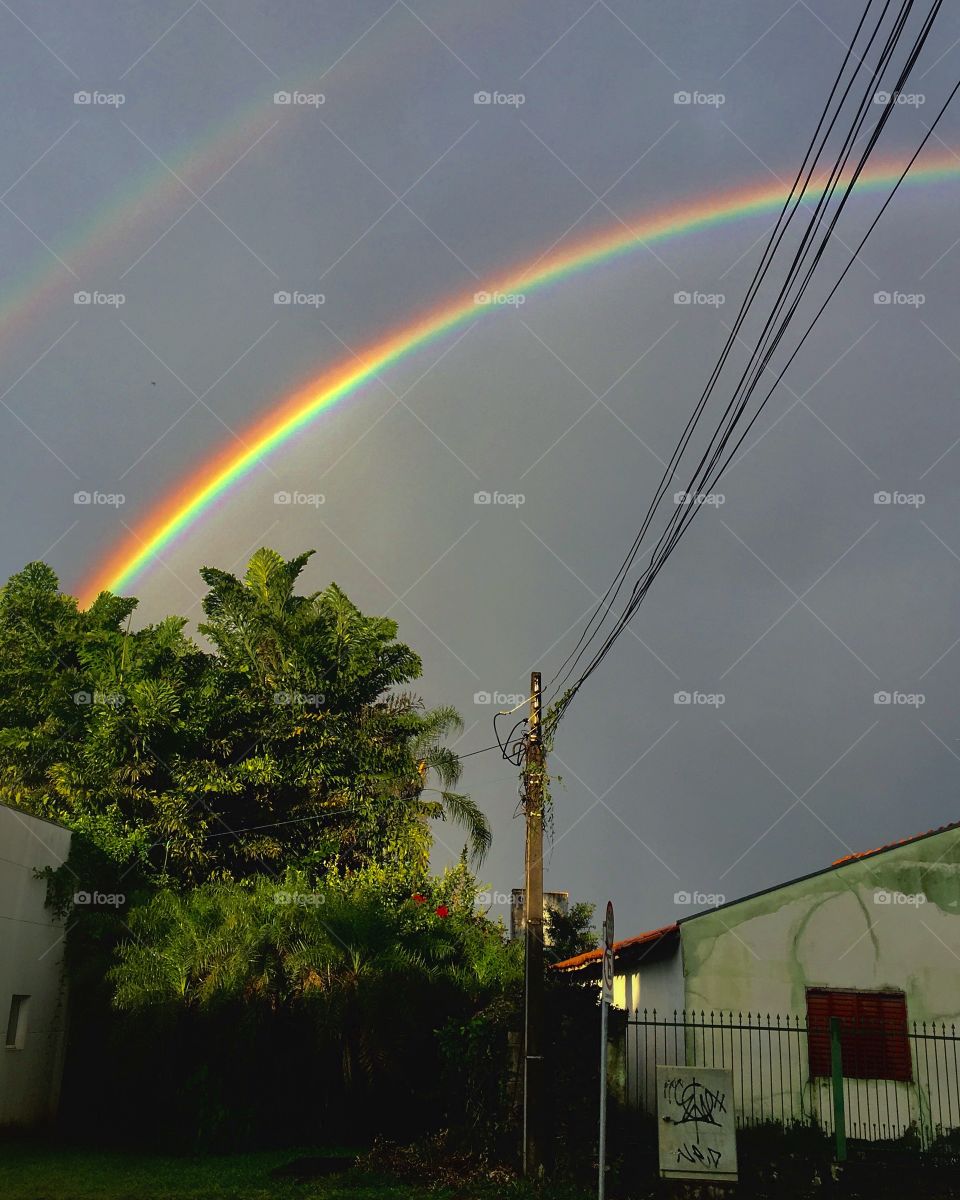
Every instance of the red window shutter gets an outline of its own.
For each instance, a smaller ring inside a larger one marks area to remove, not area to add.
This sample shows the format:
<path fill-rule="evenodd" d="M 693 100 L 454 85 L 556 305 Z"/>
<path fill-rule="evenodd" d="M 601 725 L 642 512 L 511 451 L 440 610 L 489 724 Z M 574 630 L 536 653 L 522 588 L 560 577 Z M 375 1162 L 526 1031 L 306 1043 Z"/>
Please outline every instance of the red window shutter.
<path fill-rule="evenodd" d="M 841 1024 L 841 1053 L 844 1077 L 908 1081 L 913 1078 L 907 1025 L 906 1002 L 902 993 L 886 993 L 833 989 L 807 989 L 808 1024 L 808 1048 L 811 1077 L 822 1077 L 831 1075 L 830 1017 L 839 1017 Z"/>
<path fill-rule="evenodd" d="M 807 999 L 808 1051 L 811 1077 L 829 1076 L 831 1072 L 831 1060 L 829 1026 L 829 1019 L 831 1014 L 829 998 L 823 991 L 807 990 Z"/>

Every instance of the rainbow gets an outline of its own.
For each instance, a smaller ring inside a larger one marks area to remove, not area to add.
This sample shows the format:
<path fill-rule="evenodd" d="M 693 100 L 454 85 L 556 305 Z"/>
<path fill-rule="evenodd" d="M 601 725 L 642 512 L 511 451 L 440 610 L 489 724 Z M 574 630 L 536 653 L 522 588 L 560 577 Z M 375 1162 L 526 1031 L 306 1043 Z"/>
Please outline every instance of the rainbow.
<path fill-rule="evenodd" d="M 57 256 L 46 255 L 3 293 L 0 303 L 0 339 L 7 341 L 60 295 L 74 290 L 81 282 L 94 284 L 93 274 L 116 244 L 118 234 L 150 229 L 152 224 L 180 203 L 185 209 L 195 204 L 188 187 L 201 196 L 257 148 L 278 121 L 308 120 L 313 110 L 275 105 L 275 91 L 322 91 L 325 78 L 344 60 L 345 66 L 335 85 L 338 92 L 363 85 L 366 77 L 383 73 L 383 55 L 367 53 L 351 56 L 352 47 L 327 67 L 301 71 L 295 79 L 276 80 L 225 120 L 214 123 L 161 164 L 152 160 L 95 213 L 68 231 L 51 246 Z M 413 19 L 390 32 L 390 55 L 402 61 L 414 54 L 423 32 Z M 481 9 L 475 17 L 465 12 L 458 21 L 488 19 Z M 131 137 L 131 150 L 140 151 Z M 375 21 L 368 34 L 380 23 Z M 77 275 L 71 275 L 63 263 Z"/>
<path fill-rule="evenodd" d="M 213 505 L 265 458 L 309 426 L 317 416 L 376 378 L 379 373 L 491 310 L 470 294 L 457 294 L 312 380 L 271 408 L 244 433 L 240 450 L 232 441 L 180 482 L 98 565 L 80 591 L 81 603 L 89 604 L 102 589 L 116 592 L 125 588 Z M 620 223 L 545 253 L 486 282 L 483 290 L 490 294 L 529 293 L 652 244 L 780 210 L 786 194 L 782 186 L 752 185 L 691 203 L 670 205 L 626 225 Z M 960 178 L 960 158 L 947 150 L 912 168 L 903 185 L 915 186 Z M 903 167 L 887 161 L 866 169 L 857 182 L 857 192 L 878 191 L 895 183 Z M 823 182 L 809 185 L 804 198 L 814 200 L 822 194 Z"/>

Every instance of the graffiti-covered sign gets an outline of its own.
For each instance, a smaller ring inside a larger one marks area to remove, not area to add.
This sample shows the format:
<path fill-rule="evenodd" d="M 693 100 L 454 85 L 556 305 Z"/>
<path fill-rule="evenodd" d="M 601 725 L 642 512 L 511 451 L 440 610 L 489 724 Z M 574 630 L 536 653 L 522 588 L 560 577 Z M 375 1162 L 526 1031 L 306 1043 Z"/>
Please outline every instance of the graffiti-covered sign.
<path fill-rule="evenodd" d="M 657 1066 L 657 1104 L 660 1175 L 666 1178 L 689 1178 L 737 1181 L 737 1166 L 732 1081 L 732 1070 L 674 1066 Z"/>

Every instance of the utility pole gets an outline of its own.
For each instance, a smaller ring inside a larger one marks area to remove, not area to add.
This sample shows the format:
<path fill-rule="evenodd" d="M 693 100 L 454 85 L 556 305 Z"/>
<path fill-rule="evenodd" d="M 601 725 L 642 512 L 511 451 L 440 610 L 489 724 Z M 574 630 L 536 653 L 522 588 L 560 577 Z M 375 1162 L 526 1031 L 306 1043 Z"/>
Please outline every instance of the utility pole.
<path fill-rule="evenodd" d="M 539 672 L 531 672 L 529 721 L 524 772 L 524 806 L 526 830 L 524 911 L 525 945 L 524 1095 L 523 1106 L 523 1172 L 526 1177 L 536 1177 L 542 1166 L 543 1090 L 543 949 L 543 836 L 544 760 L 541 718 L 541 677 Z"/>

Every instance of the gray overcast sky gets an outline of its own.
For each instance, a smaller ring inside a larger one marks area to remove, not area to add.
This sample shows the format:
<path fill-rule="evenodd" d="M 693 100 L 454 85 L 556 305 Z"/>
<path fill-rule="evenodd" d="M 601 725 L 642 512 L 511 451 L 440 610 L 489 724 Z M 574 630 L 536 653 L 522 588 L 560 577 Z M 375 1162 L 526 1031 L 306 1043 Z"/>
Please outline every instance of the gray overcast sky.
<path fill-rule="evenodd" d="M 461 294 L 556 242 L 720 193 L 791 178 L 863 5 L 843 0 L 652 4 L 638 0 L 372 0 L 271 4 L 240 0 L 63 3 L 23 0 L 1 8 L 4 172 L 0 200 L 3 577 L 35 557 L 50 561 L 69 590 L 190 470 L 296 387 L 449 295 Z M 547 885 L 600 904 L 612 897 L 624 936 L 690 911 L 674 902 L 677 891 L 740 895 L 826 864 L 839 856 L 960 818 L 960 627 L 958 177 L 902 190 L 723 484 L 723 502 L 698 518 L 632 626 L 562 724 L 551 766 L 559 773 Z M 176 610 L 197 619 L 200 564 L 236 567 L 263 542 L 289 554 L 314 547 L 307 585 L 337 581 L 365 611 L 389 612 L 425 660 L 424 697 L 458 705 L 467 723 L 463 752 L 491 743 L 493 705 L 474 701 L 477 693 L 525 694 L 532 666 L 551 677 L 619 563 L 739 306 L 770 218 L 759 215 L 656 245 L 529 295 L 525 306 L 494 311 L 385 372 L 264 463 L 134 584 L 145 620 Z M 909 155 L 960 72 L 960 11 L 947 4 L 915 75 L 923 103 L 899 106 L 879 148 L 886 159 Z M 499 893 L 521 882 L 523 849 L 514 770 L 490 754 L 468 760 L 467 786 L 492 818 L 496 842 L 484 876 Z M 852 245 L 883 198 L 876 191 L 854 201 L 840 231 Z M 931 152 L 960 166 L 960 114 L 944 118 Z M 274 305 L 276 290 L 324 293 L 323 308 Z M 124 494 L 122 508 L 73 504 L 81 490 Z M 321 507 L 275 505 L 280 490 L 324 494 Z M 323 105 L 273 105 L 281 89 L 324 94 Z M 481 490 L 523 494 L 522 507 L 475 505 Z M 74 292 L 123 293 L 124 306 L 74 304 Z M 474 104 L 478 90 L 523 94 L 523 106 Z M 723 305 L 675 305 L 682 290 L 725 296 Z M 439 826 L 438 864 L 460 848 L 455 830 Z M 876 291 L 922 295 L 923 304 L 876 305 Z M 922 495 L 923 504 L 876 505 L 876 491 Z M 723 695 L 723 705 L 677 705 L 682 691 Z M 675 104 L 677 91 L 722 95 L 723 104 Z M 847 260 L 838 242 L 822 263 L 830 281 Z M 922 697 L 922 703 L 876 705 L 878 690 Z M 73 102 L 83 92 L 123 95 L 123 104 Z"/>

